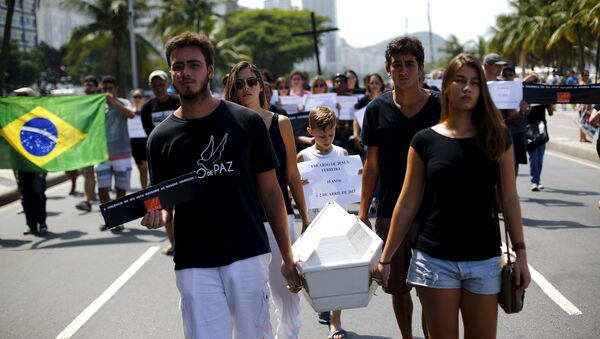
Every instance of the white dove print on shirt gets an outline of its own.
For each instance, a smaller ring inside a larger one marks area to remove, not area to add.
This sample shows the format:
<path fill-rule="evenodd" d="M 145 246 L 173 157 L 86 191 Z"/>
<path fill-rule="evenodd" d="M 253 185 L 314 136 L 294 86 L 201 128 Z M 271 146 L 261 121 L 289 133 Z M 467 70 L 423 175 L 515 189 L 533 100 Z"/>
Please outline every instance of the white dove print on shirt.
<path fill-rule="evenodd" d="M 227 143 L 228 133 L 226 133 L 220 143 L 215 147 L 214 135 L 211 135 L 209 143 L 205 149 L 201 154 L 200 158 L 197 162 L 198 168 L 195 175 L 200 179 L 223 173 L 234 172 L 232 168 L 233 161 L 221 162 L 217 162 L 221 157 Z"/>

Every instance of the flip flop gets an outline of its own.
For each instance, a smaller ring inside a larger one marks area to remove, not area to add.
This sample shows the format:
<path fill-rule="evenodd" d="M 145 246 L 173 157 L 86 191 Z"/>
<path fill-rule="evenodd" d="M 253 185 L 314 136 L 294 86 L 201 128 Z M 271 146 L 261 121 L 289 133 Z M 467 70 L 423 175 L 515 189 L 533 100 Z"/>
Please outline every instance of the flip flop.
<path fill-rule="evenodd" d="M 346 339 L 347 337 L 347 332 L 342 328 L 338 328 L 335 330 L 331 331 L 328 337 L 328 339 Z M 336 335 L 342 337 L 335 338 Z"/>

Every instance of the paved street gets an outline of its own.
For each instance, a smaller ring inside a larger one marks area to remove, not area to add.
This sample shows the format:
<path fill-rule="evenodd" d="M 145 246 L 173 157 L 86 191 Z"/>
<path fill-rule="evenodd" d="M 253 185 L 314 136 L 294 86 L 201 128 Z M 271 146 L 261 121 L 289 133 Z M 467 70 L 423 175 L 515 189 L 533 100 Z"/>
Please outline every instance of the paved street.
<path fill-rule="evenodd" d="M 123 233 L 99 232 L 101 217 L 96 205 L 92 213 L 83 213 L 73 207 L 80 199 L 68 196 L 69 184 L 65 182 L 48 189 L 49 233 L 46 237 L 24 236 L 22 232 L 25 226 L 23 214 L 18 214 L 21 206 L 16 202 L 0 207 L 0 303 L 0 338 L 77 338 L 183 338 L 178 307 L 178 295 L 174 281 L 172 257 L 160 254 L 165 242 L 165 231 L 149 231 L 132 222 Z M 524 311 L 516 315 L 504 315 L 500 309 L 498 338 L 600 338 L 600 305 L 600 266 L 596 263 L 600 253 L 600 212 L 596 207 L 600 194 L 600 164 L 549 151 L 546 155 L 542 179 L 545 189 L 542 193 L 529 191 L 528 168 L 521 165 L 518 183 L 530 263 L 534 273 L 534 280 L 527 292 Z M 367 308 L 343 311 L 343 325 L 350 333 L 350 338 L 400 338 L 388 296 L 378 290 Z M 301 339 L 327 338 L 327 327 L 317 323 L 315 312 L 304 301 Z M 560 126 L 571 118 L 566 112 L 559 113 L 550 119 L 551 137 L 561 139 Z M 414 329 L 416 337 L 422 338 L 419 301 L 415 297 Z M 133 187 L 139 187 L 137 174 L 134 168 Z M 572 127 L 564 132 L 566 138 L 577 131 Z M 79 191 L 82 191 L 83 178 L 79 178 Z"/>

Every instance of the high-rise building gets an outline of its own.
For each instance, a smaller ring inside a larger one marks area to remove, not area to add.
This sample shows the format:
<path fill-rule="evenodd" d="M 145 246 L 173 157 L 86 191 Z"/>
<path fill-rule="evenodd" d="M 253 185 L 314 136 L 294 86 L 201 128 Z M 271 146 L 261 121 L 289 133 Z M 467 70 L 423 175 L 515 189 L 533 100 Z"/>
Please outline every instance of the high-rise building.
<path fill-rule="evenodd" d="M 275 9 L 288 10 L 292 9 L 291 0 L 265 0 L 264 3 L 264 8 L 267 9 Z"/>
<path fill-rule="evenodd" d="M 15 1 L 15 7 L 12 20 L 11 37 L 12 40 L 16 40 L 20 48 L 24 50 L 28 50 L 36 47 L 38 42 L 37 37 L 36 8 L 36 0 L 23 0 L 21 1 Z M 0 27 L 4 27 L 6 24 L 7 8 L 5 1 L 0 1 Z"/>
<path fill-rule="evenodd" d="M 320 53 L 319 57 L 321 62 L 321 67 L 324 73 L 334 73 L 339 71 L 339 58 L 338 54 L 339 46 L 339 37 L 337 31 L 325 33 L 324 34 L 320 41 L 323 41 L 320 45 Z M 329 25 L 337 28 L 337 11 L 336 0 L 302 0 L 302 8 L 314 12 L 319 15 L 330 17 Z"/>
<path fill-rule="evenodd" d="M 65 8 L 61 3 L 61 0 L 46 0 L 38 2 L 37 13 L 37 39 L 38 43 L 42 42 L 58 50 L 67 43 L 74 28 L 83 25 L 90 23 L 92 19 L 82 14 L 75 10 Z"/>

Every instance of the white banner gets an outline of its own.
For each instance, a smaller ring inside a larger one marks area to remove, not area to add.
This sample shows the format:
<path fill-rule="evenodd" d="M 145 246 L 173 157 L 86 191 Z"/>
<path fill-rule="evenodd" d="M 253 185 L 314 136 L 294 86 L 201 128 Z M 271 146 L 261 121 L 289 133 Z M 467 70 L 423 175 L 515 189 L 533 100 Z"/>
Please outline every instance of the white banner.
<path fill-rule="evenodd" d="M 360 201 L 361 191 L 361 184 L 362 162 L 359 155 L 350 156 L 326 158 L 318 160 L 302 162 L 298 163 L 298 168 L 300 172 L 302 179 L 308 181 L 303 186 L 308 209 L 321 208 L 328 202 L 334 201 L 343 206 Z"/>
<path fill-rule="evenodd" d="M 319 106 L 324 106 L 330 108 L 333 112 L 337 111 L 336 107 L 337 95 L 334 93 L 324 93 L 320 94 L 312 94 L 304 96 L 304 111 L 311 111 L 314 107 Z"/>
<path fill-rule="evenodd" d="M 299 112 L 299 107 L 302 103 L 303 102 L 303 98 L 299 96 L 279 96 L 279 99 L 281 103 L 283 109 L 285 109 L 288 113 L 289 114 L 294 114 Z"/>
<path fill-rule="evenodd" d="M 355 111 L 354 115 L 358 122 L 360 128 L 362 129 L 363 122 L 364 118 L 364 115 L 366 110 L 366 106 L 356 111 Z"/>
<path fill-rule="evenodd" d="M 354 107 L 358 100 L 356 96 L 337 96 L 337 99 L 340 106 L 340 109 L 337 116 L 339 120 L 354 120 L 354 112 L 355 108 Z"/>
<path fill-rule="evenodd" d="M 490 94 L 493 101 L 498 109 L 519 109 L 520 103 L 522 101 L 523 95 L 522 83 L 519 79 L 519 81 L 488 81 L 487 83 Z"/>

